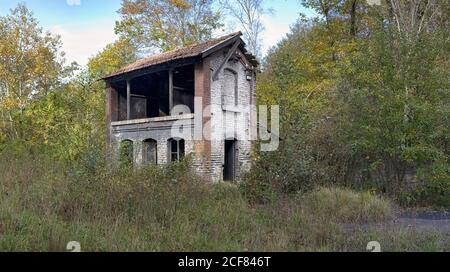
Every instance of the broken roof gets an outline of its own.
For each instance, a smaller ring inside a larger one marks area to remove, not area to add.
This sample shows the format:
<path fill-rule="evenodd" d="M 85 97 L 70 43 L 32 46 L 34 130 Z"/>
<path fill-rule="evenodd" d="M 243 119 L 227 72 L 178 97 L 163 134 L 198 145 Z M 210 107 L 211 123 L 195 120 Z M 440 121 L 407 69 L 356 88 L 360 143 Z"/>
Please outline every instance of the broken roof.
<path fill-rule="evenodd" d="M 214 39 L 198 43 L 182 48 L 144 58 L 126 66 L 104 78 L 107 79 L 128 73 L 142 69 L 173 61 L 197 57 L 205 57 L 219 49 L 229 45 L 238 40 L 242 36 L 242 32 L 237 32 Z M 240 48 L 251 63 L 255 66 L 258 64 L 254 56 L 247 52 L 244 42 L 241 39 L 241 44 Z"/>

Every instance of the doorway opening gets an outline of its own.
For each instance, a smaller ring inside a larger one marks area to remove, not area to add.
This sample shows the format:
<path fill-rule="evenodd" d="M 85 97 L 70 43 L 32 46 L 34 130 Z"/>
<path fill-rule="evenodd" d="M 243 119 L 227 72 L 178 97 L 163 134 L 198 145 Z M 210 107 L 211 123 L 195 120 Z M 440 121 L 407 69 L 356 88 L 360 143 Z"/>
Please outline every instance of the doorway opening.
<path fill-rule="evenodd" d="M 223 177 L 224 181 L 234 181 L 236 180 L 237 160 L 237 141 L 235 140 L 226 140 L 225 143 L 225 161 L 223 169 Z"/>

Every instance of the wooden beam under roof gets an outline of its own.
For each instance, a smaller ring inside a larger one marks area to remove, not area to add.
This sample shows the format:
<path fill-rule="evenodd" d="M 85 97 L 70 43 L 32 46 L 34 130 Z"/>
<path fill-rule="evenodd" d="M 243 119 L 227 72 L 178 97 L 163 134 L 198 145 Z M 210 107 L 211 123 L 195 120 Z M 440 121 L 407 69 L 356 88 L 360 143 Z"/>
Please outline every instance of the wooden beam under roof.
<path fill-rule="evenodd" d="M 219 73 L 221 72 L 225 65 L 227 63 L 230 58 L 236 51 L 241 42 L 240 39 L 236 41 L 235 42 L 232 47 L 228 52 L 225 58 L 221 63 L 218 69 L 214 72 L 213 77 L 212 76 L 213 81 L 216 81 L 218 78 Z"/>

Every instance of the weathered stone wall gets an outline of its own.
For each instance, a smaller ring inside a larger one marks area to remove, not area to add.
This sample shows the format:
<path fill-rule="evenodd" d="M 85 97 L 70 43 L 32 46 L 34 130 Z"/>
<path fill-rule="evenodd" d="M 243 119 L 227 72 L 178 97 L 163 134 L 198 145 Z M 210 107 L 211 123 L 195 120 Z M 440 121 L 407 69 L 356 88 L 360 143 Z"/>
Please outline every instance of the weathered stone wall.
<path fill-rule="evenodd" d="M 168 140 L 173 138 L 172 131 L 172 125 L 176 122 L 183 125 L 184 128 L 192 131 L 193 125 L 193 115 L 191 114 L 181 117 L 176 117 L 154 118 L 151 120 L 160 120 L 158 121 L 147 122 L 144 120 L 126 121 L 113 123 L 112 128 L 112 140 L 114 152 L 114 157 L 118 158 L 120 144 L 122 141 L 129 140 L 133 142 L 134 162 L 137 166 L 143 164 L 143 143 L 145 140 L 152 139 L 157 142 L 157 158 L 158 164 L 164 164 L 168 162 Z M 185 140 L 185 153 L 190 155 L 194 150 L 194 142 L 191 140 Z"/>
<path fill-rule="evenodd" d="M 252 81 L 254 77 L 248 78 L 247 68 L 242 61 L 231 59 L 224 67 L 217 80 L 211 82 L 211 107 L 213 113 L 211 119 L 211 135 L 212 139 L 211 146 L 211 172 L 213 181 L 220 181 L 223 177 L 223 169 L 225 154 L 225 140 L 230 139 L 237 139 L 238 163 L 236 171 L 237 177 L 241 176 L 243 172 L 249 169 L 251 161 L 251 150 L 252 146 L 250 136 L 250 109 L 252 93 Z M 211 70 L 215 71 L 225 57 L 226 51 L 220 51 L 212 55 L 211 66 Z M 235 103 L 234 90 L 235 78 L 232 76 L 235 72 L 237 80 L 237 106 Z"/>

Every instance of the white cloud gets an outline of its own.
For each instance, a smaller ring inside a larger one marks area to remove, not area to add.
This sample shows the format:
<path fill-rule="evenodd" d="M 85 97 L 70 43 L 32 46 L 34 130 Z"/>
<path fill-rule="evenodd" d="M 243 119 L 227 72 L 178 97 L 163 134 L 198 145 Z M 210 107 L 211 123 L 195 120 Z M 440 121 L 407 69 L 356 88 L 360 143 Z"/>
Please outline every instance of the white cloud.
<path fill-rule="evenodd" d="M 263 34 L 263 39 L 262 50 L 264 56 L 267 52 L 272 46 L 274 46 L 286 36 L 290 29 L 289 23 L 284 20 L 280 20 L 277 16 L 263 15 L 262 17 L 262 21 L 265 27 L 265 30 Z"/>
<path fill-rule="evenodd" d="M 108 44 L 116 40 L 117 37 L 114 32 L 114 22 L 88 22 L 76 25 L 58 25 L 51 28 L 50 31 L 54 34 L 60 35 L 63 43 L 63 50 L 66 54 L 66 60 L 70 63 L 74 61 L 81 65 L 86 65 L 89 58 L 93 56 L 101 50 Z"/>
<path fill-rule="evenodd" d="M 60 35 L 63 43 L 63 50 L 66 54 L 66 59 L 68 63 L 75 61 L 81 65 L 86 65 L 89 58 L 93 56 L 101 50 L 108 44 L 113 42 L 118 38 L 114 31 L 115 20 L 103 20 L 101 21 L 88 21 L 67 25 L 55 25 L 49 29 L 54 34 Z M 286 36 L 290 29 L 290 22 L 284 18 L 280 20 L 276 15 L 264 15 L 262 19 L 265 29 L 262 39 L 262 52 L 264 57 L 271 46 L 274 46 Z M 215 33 L 219 35 L 223 33 Z M 227 30 L 227 32 L 232 30 Z"/>
<path fill-rule="evenodd" d="M 80 6 L 81 4 L 81 0 L 66 0 L 66 3 L 70 6 Z"/>

